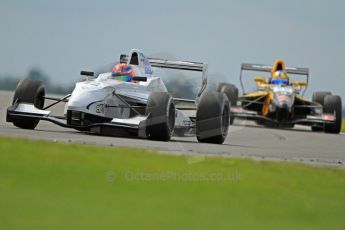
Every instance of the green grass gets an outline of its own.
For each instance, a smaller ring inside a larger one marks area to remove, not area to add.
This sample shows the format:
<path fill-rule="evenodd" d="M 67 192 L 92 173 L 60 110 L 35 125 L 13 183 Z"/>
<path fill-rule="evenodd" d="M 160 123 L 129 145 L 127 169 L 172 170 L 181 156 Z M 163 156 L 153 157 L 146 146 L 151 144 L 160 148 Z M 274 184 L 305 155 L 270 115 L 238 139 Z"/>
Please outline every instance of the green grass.
<path fill-rule="evenodd" d="M 343 118 L 342 121 L 342 132 L 345 132 L 345 118 Z"/>
<path fill-rule="evenodd" d="M 306 166 L 298 164 L 263 162 L 240 159 L 208 158 L 198 163 L 190 164 L 185 156 L 176 156 L 164 155 L 138 149 L 131 149 L 60 144 L 40 141 L 31 141 L 0 137 L 0 229 L 199 229 L 345 229 L 345 170 Z"/>

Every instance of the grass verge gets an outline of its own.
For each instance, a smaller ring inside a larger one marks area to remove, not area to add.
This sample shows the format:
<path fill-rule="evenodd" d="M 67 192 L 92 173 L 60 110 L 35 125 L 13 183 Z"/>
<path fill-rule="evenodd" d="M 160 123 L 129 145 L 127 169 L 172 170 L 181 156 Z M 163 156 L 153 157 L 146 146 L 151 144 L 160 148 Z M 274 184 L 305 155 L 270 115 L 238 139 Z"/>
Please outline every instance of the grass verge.
<path fill-rule="evenodd" d="M 342 121 L 342 132 L 344 132 L 345 134 L 345 118 L 343 118 Z"/>
<path fill-rule="evenodd" d="M 137 149 L 115 148 L 62 144 L 0 137 L 0 220 L 2 229 L 199 229 L 345 229 L 345 170 L 314 167 L 289 163 L 259 162 L 241 159 L 207 158 L 200 163 L 188 164 L 185 156 L 160 155 L 154 152 Z"/>

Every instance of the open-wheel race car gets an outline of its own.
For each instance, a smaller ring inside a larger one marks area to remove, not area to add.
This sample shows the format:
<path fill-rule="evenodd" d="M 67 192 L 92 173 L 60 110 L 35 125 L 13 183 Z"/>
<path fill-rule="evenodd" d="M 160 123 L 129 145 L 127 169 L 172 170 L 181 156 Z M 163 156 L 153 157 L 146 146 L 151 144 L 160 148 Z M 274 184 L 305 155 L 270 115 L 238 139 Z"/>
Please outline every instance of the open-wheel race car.
<path fill-rule="evenodd" d="M 238 97 L 238 89 L 233 85 L 227 87 L 229 98 L 232 101 L 236 101 L 236 103 L 232 104 L 231 111 L 232 118 L 241 119 L 253 120 L 260 125 L 277 127 L 292 128 L 296 124 L 311 126 L 312 131 L 323 131 L 327 133 L 338 133 L 341 131 L 342 109 L 342 102 L 340 96 L 333 95 L 329 92 L 324 91 L 320 92 L 314 92 L 311 100 L 303 98 L 309 82 L 309 68 L 303 68 L 285 67 L 285 61 L 278 59 L 273 66 L 257 64 L 242 64 L 241 69 L 240 79 L 243 95 Z M 244 71 L 265 72 L 270 73 L 270 77 L 255 76 L 254 80 L 256 84 L 256 90 L 252 92 L 247 92 L 244 87 L 243 74 Z M 300 81 L 292 81 L 290 75 L 303 77 L 306 80 Z"/>
<path fill-rule="evenodd" d="M 169 141 L 175 132 L 182 134 L 194 128 L 199 142 L 214 143 L 222 144 L 228 133 L 230 114 L 230 107 L 228 99 L 225 94 L 218 92 L 205 92 L 207 81 L 207 64 L 203 63 L 182 61 L 176 61 L 152 58 L 148 58 L 138 50 L 132 50 L 129 55 L 120 55 L 120 63 L 116 64 L 111 72 L 103 73 L 95 77 L 93 72 L 81 71 L 81 75 L 87 76 L 86 80 L 77 83 L 72 93 L 60 98 L 46 96 L 42 82 L 30 79 L 25 79 L 19 82 L 13 97 L 13 103 L 7 110 L 7 122 L 12 122 L 15 126 L 25 129 L 35 129 L 40 120 L 52 122 L 63 127 L 71 128 L 81 131 L 113 136 L 124 136 L 129 134 L 154 140 Z M 195 99 L 173 98 L 160 77 L 153 75 L 153 67 L 202 72 L 202 77 L 200 89 Z M 52 115 L 48 109 L 58 103 L 66 103 L 64 113 L 59 116 Z M 46 106 L 45 99 L 54 101 Z"/>

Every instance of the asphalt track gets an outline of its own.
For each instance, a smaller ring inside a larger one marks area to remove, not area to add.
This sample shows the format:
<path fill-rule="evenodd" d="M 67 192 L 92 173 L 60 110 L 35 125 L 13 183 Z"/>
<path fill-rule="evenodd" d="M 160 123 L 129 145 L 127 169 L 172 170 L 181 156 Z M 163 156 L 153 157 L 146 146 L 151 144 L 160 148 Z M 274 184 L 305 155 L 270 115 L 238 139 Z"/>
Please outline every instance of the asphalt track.
<path fill-rule="evenodd" d="M 0 91 L 0 135 L 4 136 L 23 137 L 31 139 L 39 139 L 50 140 L 55 142 L 76 143 L 107 146 L 130 147 L 159 150 L 157 151 L 186 155 L 186 160 L 190 163 L 198 162 L 203 160 L 205 155 L 218 155 L 242 157 L 247 157 L 260 160 L 295 161 L 304 163 L 345 168 L 345 134 L 337 135 L 311 132 L 310 128 L 299 126 L 291 130 L 271 129 L 260 127 L 255 125 L 251 122 L 245 121 L 238 121 L 231 127 L 228 137 L 223 145 L 205 144 L 201 144 L 197 142 L 195 137 L 175 137 L 169 142 L 150 141 L 145 139 L 109 137 L 94 135 L 73 130 L 63 128 L 42 120 L 35 130 L 25 130 L 14 127 L 11 123 L 6 123 L 6 107 L 11 104 L 13 92 Z M 63 106 L 59 105 L 53 111 L 55 114 L 63 111 Z"/>

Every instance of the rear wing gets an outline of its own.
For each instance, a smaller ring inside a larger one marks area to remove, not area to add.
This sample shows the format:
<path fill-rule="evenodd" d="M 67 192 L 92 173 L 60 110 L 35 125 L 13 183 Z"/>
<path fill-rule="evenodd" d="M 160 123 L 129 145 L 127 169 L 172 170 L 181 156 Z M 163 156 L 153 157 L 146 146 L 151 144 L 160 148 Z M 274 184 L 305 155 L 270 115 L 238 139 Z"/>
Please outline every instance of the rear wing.
<path fill-rule="evenodd" d="M 241 66 L 241 71 L 245 70 L 263 72 L 271 72 L 273 66 L 268 65 L 256 64 L 251 64 L 243 63 Z M 292 67 L 287 67 L 285 68 L 288 74 L 303 75 L 309 76 L 309 70 L 308 68 Z"/>
<path fill-rule="evenodd" d="M 244 63 L 241 65 L 240 80 L 243 93 L 245 93 L 244 85 L 243 83 L 242 76 L 242 72 L 245 71 L 265 72 L 266 72 L 270 73 L 273 67 L 274 66 L 269 65 L 259 64 L 254 64 Z M 288 74 L 299 75 L 307 76 L 306 77 L 306 79 L 307 85 L 303 93 L 304 94 L 307 88 L 309 81 L 309 68 L 293 67 L 286 67 L 285 70 L 286 70 Z"/>
<path fill-rule="evenodd" d="M 205 63 L 196 62 L 184 61 L 169 60 L 165 59 L 153 58 L 147 58 L 149 61 L 151 66 L 154 67 L 171 69 L 182 70 L 193 71 L 197 71 L 202 73 L 202 84 L 197 97 L 200 97 L 204 90 L 205 90 L 207 83 L 207 79 L 208 65 Z M 120 57 L 120 63 L 127 63 L 129 58 L 127 54 L 122 54 Z"/>

